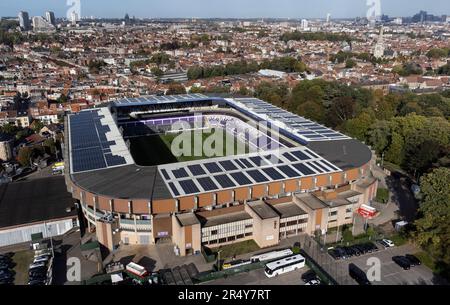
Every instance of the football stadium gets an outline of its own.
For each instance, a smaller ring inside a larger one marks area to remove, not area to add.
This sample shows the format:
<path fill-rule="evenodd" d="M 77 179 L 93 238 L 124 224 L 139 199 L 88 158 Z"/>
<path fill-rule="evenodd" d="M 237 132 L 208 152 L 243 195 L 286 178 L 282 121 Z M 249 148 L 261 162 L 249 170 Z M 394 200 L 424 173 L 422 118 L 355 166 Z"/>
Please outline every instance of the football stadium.
<path fill-rule="evenodd" d="M 276 245 L 282 239 L 300 234 L 312 234 L 354 222 L 360 205 L 367 204 L 376 196 L 377 180 L 371 175 L 372 153 L 370 148 L 358 141 L 326 127 L 255 98 L 228 98 L 194 94 L 170 96 L 151 96 L 111 101 L 108 107 L 88 109 L 68 116 L 65 122 L 65 170 L 67 189 L 77 201 L 89 231 L 95 231 L 100 243 L 112 250 L 123 244 L 150 244 L 168 242 L 174 243 L 181 255 L 198 254 L 203 246 L 213 247 L 253 239 L 261 248 Z"/>

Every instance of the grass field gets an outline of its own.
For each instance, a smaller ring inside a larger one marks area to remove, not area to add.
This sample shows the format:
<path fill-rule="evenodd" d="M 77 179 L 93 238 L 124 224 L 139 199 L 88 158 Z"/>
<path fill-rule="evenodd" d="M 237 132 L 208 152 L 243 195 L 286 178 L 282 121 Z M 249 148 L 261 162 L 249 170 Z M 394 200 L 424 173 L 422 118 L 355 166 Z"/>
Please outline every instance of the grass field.
<path fill-rule="evenodd" d="M 220 249 L 220 258 L 223 259 L 229 259 L 236 255 L 236 256 L 256 251 L 260 249 L 260 248 L 256 243 L 254 240 L 246 240 L 248 241 L 244 241 L 228 245 L 221 246 L 217 248 L 213 248 L 209 250 L 217 256 L 217 253 Z"/>
<path fill-rule="evenodd" d="M 197 149 L 202 148 L 199 155 L 195 155 L 194 147 L 196 147 L 195 137 L 193 132 L 189 133 L 187 138 L 181 141 L 181 138 L 176 138 L 182 133 L 170 133 L 133 138 L 130 139 L 132 156 L 137 164 L 143 166 L 148 166 L 205 159 L 210 158 L 231 155 L 235 155 L 239 153 L 248 153 L 248 145 L 241 142 L 234 137 L 222 131 L 222 135 L 218 134 L 214 137 L 211 136 L 217 131 L 211 128 L 210 132 L 203 132 L 201 135 L 201 143 L 202 147 L 197 147 Z M 175 148 L 177 148 L 184 153 L 176 157 L 172 151 L 172 145 L 175 141 Z M 221 142 L 219 145 L 217 142 Z M 244 149 L 244 151 L 238 151 Z"/>
<path fill-rule="evenodd" d="M 33 261 L 34 255 L 33 251 L 29 250 L 25 250 L 23 251 L 15 252 L 12 258 L 14 263 L 15 263 L 14 269 L 15 273 L 15 282 L 14 280 L 15 285 L 26 285 L 28 282 L 28 270 L 29 264 Z"/>

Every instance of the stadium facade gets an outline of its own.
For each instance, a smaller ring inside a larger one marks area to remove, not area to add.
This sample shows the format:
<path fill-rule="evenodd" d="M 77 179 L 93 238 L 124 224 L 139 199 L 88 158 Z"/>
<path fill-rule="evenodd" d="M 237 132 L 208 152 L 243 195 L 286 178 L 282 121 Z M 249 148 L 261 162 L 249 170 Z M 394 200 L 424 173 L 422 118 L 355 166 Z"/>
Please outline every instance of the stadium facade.
<path fill-rule="evenodd" d="M 211 247 L 252 239 L 261 247 L 276 245 L 282 239 L 304 233 L 313 234 L 346 224 L 352 224 L 361 205 L 368 204 L 376 196 L 377 180 L 371 175 L 372 152 L 366 145 L 338 132 L 254 98 L 230 98 L 212 97 L 199 94 L 189 94 L 174 96 L 152 96 L 112 101 L 109 107 L 90 109 L 67 116 L 65 126 L 66 186 L 81 208 L 89 230 L 95 230 L 98 240 L 109 249 L 114 249 L 121 244 L 150 244 L 167 241 L 174 242 L 181 256 L 200 252 L 202 244 Z M 136 137 L 167 133 L 176 122 L 192 128 L 221 128 L 249 146 L 255 146 L 258 150 L 248 153 L 143 166 L 137 164 L 130 148 L 130 140 Z"/>

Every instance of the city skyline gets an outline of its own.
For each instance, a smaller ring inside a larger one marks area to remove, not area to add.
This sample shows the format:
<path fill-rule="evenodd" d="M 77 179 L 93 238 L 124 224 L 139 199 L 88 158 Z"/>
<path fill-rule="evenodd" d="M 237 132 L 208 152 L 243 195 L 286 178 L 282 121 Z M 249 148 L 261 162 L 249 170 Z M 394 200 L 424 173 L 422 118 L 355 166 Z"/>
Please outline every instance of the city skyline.
<path fill-rule="evenodd" d="M 332 18 L 344 18 L 365 17 L 369 7 L 364 0 L 341 0 L 332 2 L 324 0 L 315 1 L 313 6 L 309 1 L 282 0 L 275 2 L 271 0 L 244 0 L 246 1 L 231 0 L 226 3 L 217 1 L 195 0 L 186 1 L 182 0 L 154 0 L 151 5 L 142 0 L 134 0 L 126 4 L 117 0 L 109 0 L 107 6 L 105 0 L 93 1 L 81 1 L 81 16 L 86 17 L 94 16 L 98 18 L 123 18 L 125 13 L 138 18 L 290 18 L 294 19 L 303 18 L 325 18 L 329 12 Z M 44 15 L 46 11 L 54 11 L 57 18 L 65 17 L 70 6 L 66 5 L 66 1 L 50 0 L 39 1 L 21 0 L 15 1 L 7 0 L 0 4 L 1 17 L 16 16 L 19 11 L 27 11 L 31 16 Z M 421 0 L 399 0 L 394 3 L 386 1 L 381 1 L 381 14 L 404 17 L 413 15 L 423 9 L 431 14 L 440 15 L 450 14 L 450 2 L 443 0 L 433 0 L 426 4 Z"/>

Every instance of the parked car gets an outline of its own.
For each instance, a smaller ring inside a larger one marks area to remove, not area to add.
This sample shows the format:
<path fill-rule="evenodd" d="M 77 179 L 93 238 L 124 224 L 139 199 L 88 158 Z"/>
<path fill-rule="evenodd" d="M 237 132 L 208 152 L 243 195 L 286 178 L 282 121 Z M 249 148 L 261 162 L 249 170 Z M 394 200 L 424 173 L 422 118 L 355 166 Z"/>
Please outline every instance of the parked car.
<path fill-rule="evenodd" d="M 306 283 L 311 281 L 315 279 L 317 279 L 317 275 L 316 274 L 313 270 L 310 270 L 308 271 L 303 274 L 302 273 L 301 279 Z"/>
<path fill-rule="evenodd" d="M 37 262 L 39 263 L 34 263 L 30 264 L 29 268 L 30 270 L 33 269 L 41 267 L 45 267 L 46 266 L 46 262 Z"/>
<path fill-rule="evenodd" d="M 379 250 L 377 246 L 372 242 L 368 242 L 364 244 L 369 250 L 368 252 L 371 253 Z"/>
<path fill-rule="evenodd" d="M 13 284 L 14 280 L 11 276 L 10 278 L 2 279 L 0 279 L 0 285 L 9 285 Z"/>
<path fill-rule="evenodd" d="M 336 250 L 340 258 L 345 259 L 349 258 L 348 257 L 347 253 L 343 248 L 339 247 L 338 247 L 334 250 Z"/>
<path fill-rule="evenodd" d="M 320 285 L 321 283 L 319 279 L 314 279 L 312 280 L 307 282 L 305 285 Z"/>
<path fill-rule="evenodd" d="M 407 258 L 403 256 L 395 256 L 391 258 L 394 262 L 405 270 L 411 269 L 410 268 L 411 266 Z"/>
<path fill-rule="evenodd" d="M 416 266 L 421 265 L 421 261 L 415 256 L 410 254 L 406 254 L 405 256 L 406 258 L 409 262 L 411 266 Z"/>
<path fill-rule="evenodd" d="M 39 280 L 30 280 L 28 283 L 28 285 L 45 285 L 45 281 Z"/>
<path fill-rule="evenodd" d="M 46 262 L 44 263 L 48 262 L 49 258 L 49 256 L 40 256 L 36 257 L 33 261 L 33 263 L 37 263 Z"/>
<path fill-rule="evenodd" d="M 371 284 L 367 277 L 366 273 L 357 266 L 355 264 L 351 263 L 350 265 L 349 263 L 349 275 L 360 285 L 371 285 Z"/>
<path fill-rule="evenodd" d="M 341 258 L 340 254 L 339 253 L 336 249 L 332 249 L 328 251 L 329 255 L 334 259 L 337 260 Z"/>

